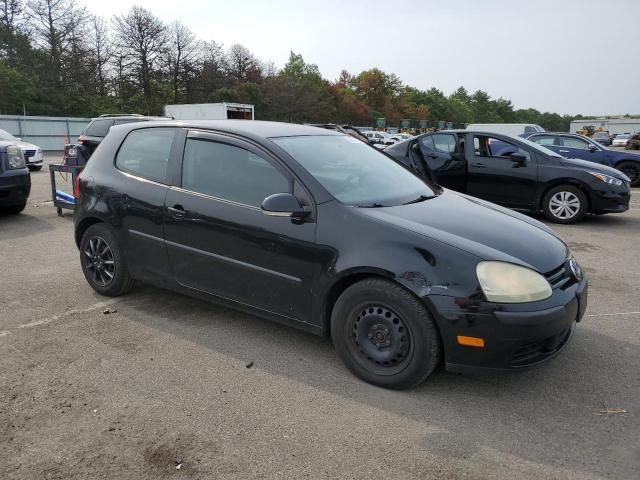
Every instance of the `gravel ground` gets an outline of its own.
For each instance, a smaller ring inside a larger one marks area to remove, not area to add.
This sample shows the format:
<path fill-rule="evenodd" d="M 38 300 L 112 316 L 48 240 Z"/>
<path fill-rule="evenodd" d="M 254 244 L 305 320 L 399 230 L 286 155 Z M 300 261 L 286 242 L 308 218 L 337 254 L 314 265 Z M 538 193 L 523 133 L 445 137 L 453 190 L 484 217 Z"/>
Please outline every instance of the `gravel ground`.
<path fill-rule="evenodd" d="M 639 479 L 640 466 L 640 262 L 637 251 L 640 228 L 640 190 L 635 189 L 632 209 L 624 214 L 588 218 L 579 225 L 554 227 L 569 243 L 591 279 L 587 315 L 566 351 L 545 367 L 516 374 L 476 376 L 439 372 L 419 388 L 404 392 L 386 391 L 356 380 L 337 359 L 328 340 L 145 285 L 119 300 L 100 297 L 85 283 L 73 239 L 71 214 L 59 218 L 50 203 L 49 174 L 44 171 L 32 173 L 33 191 L 25 214 L 0 219 L 0 479 L 320 478 L 414 479 L 437 478 L 591 479 L 600 478 Z"/>

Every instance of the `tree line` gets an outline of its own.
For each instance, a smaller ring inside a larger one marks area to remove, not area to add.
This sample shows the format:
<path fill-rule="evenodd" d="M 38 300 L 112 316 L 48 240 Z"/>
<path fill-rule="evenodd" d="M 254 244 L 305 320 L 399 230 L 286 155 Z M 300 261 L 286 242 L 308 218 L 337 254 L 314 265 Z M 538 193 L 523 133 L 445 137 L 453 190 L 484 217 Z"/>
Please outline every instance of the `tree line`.
<path fill-rule="evenodd" d="M 165 104 L 186 103 L 236 102 L 255 104 L 256 118 L 292 122 L 331 122 L 370 126 L 376 118 L 385 118 L 388 125 L 398 125 L 402 119 L 412 119 L 414 128 L 419 120 L 426 120 L 430 127 L 444 120 L 453 124 L 506 122 L 537 123 L 550 130 L 568 130 L 571 116 L 528 109 L 515 109 L 510 100 L 502 98 L 493 99 L 484 91 L 469 92 L 462 86 L 448 96 L 437 88 L 422 90 L 404 84 L 397 75 L 374 68 L 353 75 L 344 69 L 335 81 L 323 78 L 317 66 L 305 61 L 301 55 L 291 52 L 289 60 L 280 70 L 273 62 L 259 60 L 244 46 L 235 44 L 225 48 L 220 42 L 200 40 L 189 27 L 177 21 L 166 24 L 145 8 L 134 6 L 126 13 L 107 20 L 92 14 L 74 0 L 0 0 L 0 114 L 14 114 L 91 117 L 104 113 L 124 112 L 160 115 Z"/>

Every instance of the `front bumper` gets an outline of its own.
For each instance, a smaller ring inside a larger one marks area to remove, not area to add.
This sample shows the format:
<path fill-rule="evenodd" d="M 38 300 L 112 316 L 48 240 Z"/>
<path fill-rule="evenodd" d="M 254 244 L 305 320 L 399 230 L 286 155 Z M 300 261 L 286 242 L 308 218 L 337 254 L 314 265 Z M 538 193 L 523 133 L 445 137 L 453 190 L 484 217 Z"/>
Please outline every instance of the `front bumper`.
<path fill-rule="evenodd" d="M 0 172 L 0 206 L 11 206 L 21 203 L 29 197 L 31 186 L 31 180 L 28 168 L 24 168 L 10 171 Z"/>
<path fill-rule="evenodd" d="M 457 372 L 479 372 L 501 370 L 517 370 L 539 365 L 555 357 L 571 340 L 577 323 L 581 320 L 587 305 L 588 280 L 584 279 L 565 289 L 555 289 L 551 298 L 544 301 L 527 304 L 498 304 L 486 302 L 471 302 L 467 299 L 457 299 L 453 297 L 432 297 L 430 301 L 439 314 L 438 323 L 442 337 L 445 356 L 445 366 L 447 370 Z M 484 348 L 462 345 L 458 343 L 457 336 L 466 336 L 482 338 L 485 344 Z M 539 305 L 540 309 L 534 309 L 534 305 Z"/>
<path fill-rule="evenodd" d="M 591 206 L 591 212 L 596 214 L 613 213 L 621 213 L 628 210 L 631 196 L 630 186 L 628 182 L 624 182 L 619 186 L 607 185 L 600 183 L 594 189 L 592 185 Z"/>
<path fill-rule="evenodd" d="M 27 166 L 37 166 L 43 164 L 44 158 L 42 151 L 40 149 L 36 150 L 28 149 L 23 151 L 23 153 Z"/>

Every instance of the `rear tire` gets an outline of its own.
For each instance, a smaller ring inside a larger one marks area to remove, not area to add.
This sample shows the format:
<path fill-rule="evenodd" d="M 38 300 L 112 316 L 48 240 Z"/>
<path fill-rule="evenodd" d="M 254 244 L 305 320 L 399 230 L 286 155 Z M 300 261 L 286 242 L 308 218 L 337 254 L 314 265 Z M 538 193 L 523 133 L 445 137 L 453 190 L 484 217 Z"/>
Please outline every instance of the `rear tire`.
<path fill-rule="evenodd" d="M 18 214 L 22 212 L 26 207 L 27 203 L 26 199 L 25 201 L 18 204 L 6 206 L 7 207 L 0 207 L 0 212 L 13 215 L 14 214 Z"/>
<path fill-rule="evenodd" d="M 331 319 L 331 336 L 338 355 L 347 367 L 357 376 L 367 382 L 384 388 L 401 389 L 412 387 L 422 383 L 433 371 L 439 363 L 441 355 L 441 346 L 439 333 L 435 323 L 425 306 L 412 294 L 397 284 L 381 279 L 371 279 L 358 282 L 347 289 L 338 299 L 334 306 Z"/>
<path fill-rule="evenodd" d="M 40 171 L 42 169 L 42 165 L 37 165 L 39 166 L 30 166 L 28 167 L 30 171 Z"/>
<path fill-rule="evenodd" d="M 122 295 L 131 290 L 134 284 L 133 278 L 129 275 L 123 250 L 111 229 L 103 222 L 90 226 L 83 235 L 80 244 L 80 260 L 83 273 L 87 281 L 94 290 L 103 295 L 113 297 Z"/>
<path fill-rule="evenodd" d="M 570 185 L 561 185 L 551 188 L 544 197 L 542 206 L 545 216 L 554 223 L 569 224 L 577 222 L 581 220 L 587 212 L 588 202 L 586 195 L 577 187 Z"/>
<path fill-rule="evenodd" d="M 623 161 L 616 166 L 616 168 L 629 177 L 631 181 L 631 186 L 635 187 L 640 185 L 640 162 L 632 161 Z"/>

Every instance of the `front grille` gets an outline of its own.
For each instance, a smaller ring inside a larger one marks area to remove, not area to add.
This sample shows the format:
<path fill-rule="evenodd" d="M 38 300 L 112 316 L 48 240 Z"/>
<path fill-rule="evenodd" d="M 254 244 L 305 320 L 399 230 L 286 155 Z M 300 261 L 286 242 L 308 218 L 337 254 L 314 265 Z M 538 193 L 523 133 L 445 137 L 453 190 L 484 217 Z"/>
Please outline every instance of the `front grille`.
<path fill-rule="evenodd" d="M 25 150 L 24 152 L 24 156 L 25 158 L 29 158 L 34 156 L 36 152 L 36 150 Z"/>
<path fill-rule="evenodd" d="M 544 275 L 547 280 L 553 289 L 561 289 L 563 290 L 574 284 L 575 284 L 576 280 L 574 276 L 571 272 L 567 261 L 564 264 L 549 272 Z"/>

